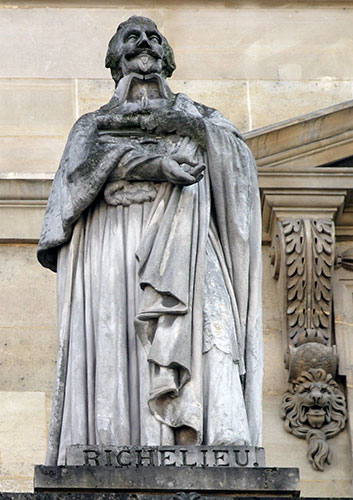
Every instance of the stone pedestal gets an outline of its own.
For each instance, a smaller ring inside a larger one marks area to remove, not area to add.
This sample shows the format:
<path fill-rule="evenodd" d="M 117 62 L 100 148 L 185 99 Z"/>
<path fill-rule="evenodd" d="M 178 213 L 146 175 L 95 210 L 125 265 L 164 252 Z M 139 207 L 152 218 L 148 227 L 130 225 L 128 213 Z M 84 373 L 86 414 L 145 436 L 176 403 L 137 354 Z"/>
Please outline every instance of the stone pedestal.
<path fill-rule="evenodd" d="M 100 500 L 107 495 L 107 499 L 150 500 L 154 498 L 175 500 L 220 499 L 239 497 L 299 497 L 299 471 L 295 468 L 275 468 L 265 467 L 265 457 L 263 448 L 246 447 L 182 446 L 160 447 L 113 447 L 81 446 L 77 445 L 67 448 L 67 466 L 48 466 L 38 465 L 35 469 L 35 492 L 54 495 L 59 495 L 70 492 L 70 499 L 74 493 L 76 499 Z"/>
<path fill-rule="evenodd" d="M 201 468 L 167 467 L 145 467 L 120 469 L 112 466 L 79 466 L 53 467 L 37 466 L 35 470 L 35 492 L 80 492 L 101 493 L 105 492 L 128 493 L 135 496 L 125 498 L 151 499 L 156 498 L 177 499 L 207 498 L 211 497 L 226 498 L 248 495 L 260 497 L 265 496 L 299 496 L 298 486 L 299 478 L 298 468 L 233 468 L 222 469 L 218 467 L 206 469 Z"/>

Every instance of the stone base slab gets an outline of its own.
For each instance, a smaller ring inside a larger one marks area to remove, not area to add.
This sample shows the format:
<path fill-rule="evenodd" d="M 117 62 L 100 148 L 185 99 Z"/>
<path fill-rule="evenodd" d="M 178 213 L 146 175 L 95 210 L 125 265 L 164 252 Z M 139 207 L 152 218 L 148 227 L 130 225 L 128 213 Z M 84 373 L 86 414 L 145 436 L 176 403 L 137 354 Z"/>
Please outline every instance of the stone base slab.
<path fill-rule="evenodd" d="M 181 492 L 168 494 L 150 494 L 112 493 L 114 494 L 106 493 L 101 494 L 97 493 L 71 493 L 0 493 L 0 500 L 155 500 L 227 500 L 230 498 L 236 498 L 239 500 L 254 500 L 261 497 L 238 495 L 216 496 L 199 494 L 194 492 L 190 493 Z M 262 496 L 267 500 L 288 500 L 292 497 L 284 496 L 266 496 Z M 320 500 L 342 500 L 342 497 L 320 497 Z M 305 500 L 317 500 L 317 498 L 305 497 Z M 345 500 L 352 500 L 352 497 L 345 497 Z"/>
<path fill-rule="evenodd" d="M 168 494 L 150 494 L 112 493 L 76 493 L 71 492 L 67 493 L 0 493 L 0 500 L 227 500 L 230 498 L 237 498 L 237 500 L 254 500 L 261 497 L 238 495 L 216 496 L 199 494 L 194 492 L 190 493 L 181 492 Z M 264 495 L 265 500 L 288 500 L 292 497 L 286 496 L 278 496 Z M 320 500 L 342 500 L 342 497 L 320 497 Z M 305 497 L 305 500 L 317 500 L 317 497 Z M 352 497 L 345 497 L 345 500 L 353 500 Z"/>
<path fill-rule="evenodd" d="M 52 467 L 39 465 L 35 467 L 35 481 L 34 488 L 36 492 L 105 492 L 128 493 L 133 496 L 125 496 L 130 499 L 137 498 L 162 498 L 186 500 L 195 500 L 203 495 L 207 498 L 212 498 L 212 494 L 223 495 L 225 499 L 240 495 L 263 496 L 299 496 L 299 470 L 295 468 L 233 468 L 212 467 L 208 468 L 170 467 L 146 467 L 120 468 L 108 466 L 56 466 Z M 140 497 L 136 494 L 145 494 Z"/>

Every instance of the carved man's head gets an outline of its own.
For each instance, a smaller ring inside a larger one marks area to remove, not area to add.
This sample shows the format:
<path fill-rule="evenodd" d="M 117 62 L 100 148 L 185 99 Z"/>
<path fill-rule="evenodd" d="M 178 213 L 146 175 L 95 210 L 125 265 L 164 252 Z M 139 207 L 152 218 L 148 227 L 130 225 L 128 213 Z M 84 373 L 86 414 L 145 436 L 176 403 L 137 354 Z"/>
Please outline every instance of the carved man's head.
<path fill-rule="evenodd" d="M 165 77 L 171 76 L 175 68 L 174 55 L 172 49 L 165 38 L 159 31 L 155 23 L 151 20 L 147 18 L 138 16 L 132 16 L 126 21 L 120 24 L 113 38 L 110 40 L 106 57 L 105 66 L 111 69 L 112 76 L 116 85 L 122 77 L 133 72 L 143 74 L 157 73 Z"/>

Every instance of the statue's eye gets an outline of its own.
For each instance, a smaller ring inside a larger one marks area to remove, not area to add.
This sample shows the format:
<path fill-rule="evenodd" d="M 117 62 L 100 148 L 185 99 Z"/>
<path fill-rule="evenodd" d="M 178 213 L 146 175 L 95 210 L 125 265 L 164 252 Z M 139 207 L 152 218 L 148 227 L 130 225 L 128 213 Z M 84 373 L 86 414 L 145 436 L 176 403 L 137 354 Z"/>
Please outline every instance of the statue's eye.
<path fill-rule="evenodd" d="M 152 35 L 149 37 L 150 41 L 157 43 L 160 43 L 159 37 L 156 35 Z"/>
<path fill-rule="evenodd" d="M 131 34 L 127 37 L 126 41 L 135 41 L 137 39 L 137 35 L 135 34 Z"/>

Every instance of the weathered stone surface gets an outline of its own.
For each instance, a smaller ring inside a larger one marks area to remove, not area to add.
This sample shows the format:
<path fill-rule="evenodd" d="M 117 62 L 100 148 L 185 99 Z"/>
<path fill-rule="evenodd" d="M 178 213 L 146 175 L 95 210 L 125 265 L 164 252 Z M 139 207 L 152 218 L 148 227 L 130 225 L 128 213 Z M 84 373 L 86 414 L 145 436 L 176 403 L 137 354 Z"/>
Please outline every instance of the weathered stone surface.
<path fill-rule="evenodd" d="M 1 152 L 0 159 L 0 173 L 6 173 L 13 172 L 20 173 L 24 172 L 31 173 L 47 173 L 56 171 L 65 145 L 65 139 L 58 137 L 44 137 L 40 136 L 30 137 L 21 135 L 20 140 L 18 136 L 8 137 L 0 137 L 0 148 Z"/>
<path fill-rule="evenodd" d="M 187 493 L 181 491 L 168 494 L 157 494 L 153 492 L 149 493 L 93 493 L 77 493 L 71 491 L 67 493 L 0 493 L 0 500 L 66 500 L 70 497 L 70 500 L 157 500 L 226 500 L 235 496 L 231 494 L 216 495 L 204 493 L 200 494 L 194 491 Z M 266 500 L 288 500 L 288 496 L 283 497 L 277 496 L 266 495 Z M 243 500 L 254 500 L 254 496 L 249 497 L 248 495 L 237 494 L 235 498 Z M 335 500 L 334 498 L 328 499 L 322 500 Z M 308 497 L 306 500 L 310 500 Z"/>
<path fill-rule="evenodd" d="M 13 172 L 11 173 L 0 173 L 0 241 L 7 243 L 12 242 L 35 242 L 39 239 L 41 223 L 43 216 L 48 195 L 50 191 L 53 176 L 49 174 L 17 174 Z"/>
<path fill-rule="evenodd" d="M 179 79 L 195 78 L 195 66 L 201 79 L 278 79 L 279 68 L 290 63 L 300 66 L 303 79 L 319 79 L 327 77 L 338 79 L 352 79 L 353 67 L 346 54 L 351 50 L 351 28 L 353 16 L 353 9 L 297 9 L 279 9 L 273 8 L 263 9 L 211 8 L 204 9 L 194 5 L 194 9 L 186 8 L 175 9 L 141 8 L 140 14 L 151 16 L 161 27 L 177 52 L 178 68 L 175 76 Z M 104 56 L 106 42 L 118 24 L 136 12 L 136 7 L 110 9 L 90 8 L 82 15 L 81 8 L 21 9 L 1 9 L 1 31 L 3 35 L 1 76 L 49 78 L 107 78 L 110 74 L 100 63 Z M 46 29 L 55 25 L 55 30 Z M 78 51 L 72 51 L 72 47 L 77 47 Z"/>
<path fill-rule="evenodd" d="M 51 136 L 66 135 L 71 126 L 74 119 L 74 82 L 69 80 L 44 80 L 36 79 L 24 81 L 20 79 L 2 79 L 0 83 L 0 99 L 2 108 L 0 124 L 0 134 L 8 136 L 13 135 L 22 135 L 27 136 L 40 135 Z"/>
<path fill-rule="evenodd" d="M 19 200 L 11 200 L 0 205 L 1 215 L 0 226 L 1 240 L 7 242 L 24 242 L 28 241 L 32 243 L 38 241 L 40 233 L 40 222 L 43 218 L 45 211 L 45 202 L 39 201 L 35 204 L 29 203 Z"/>
<path fill-rule="evenodd" d="M 4 388 L 8 391 L 34 391 L 47 392 L 52 390 L 55 378 L 56 357 L 57 343 L 57 334 L 55 326 L 51 328 L 41 327 L 39 325 L 35 327 L 12 327 L 0 326 L 0 387 Z M 33 308 L 37 307 L 35 298 L 33 298 Z"/>
<path fill-rule="evenodd" d="M 249 131 L 249 122 L 247 96 L 247 85 L 245 81 L 233 80 L 180 80 L 172 79 L 169 84 L 174 92 L 181 92 L 185 93 L 193 99 L 218 110 L 242 131 Z"/>
<path fill-rule="evenodd" d="M 264 346 L 264 384 L 263 388 L 264 394 L 271 393 L 282 393 L 286 390 L 288 376 L 283 363 L 283 351 L 279 304 L 276 283 L 270 273 L 270 246 L 263 246 L 262 250 L 263 262 L 263 324 Z"/>
<path fill-rule="evenodd" d="M 297 496 L 299 492 L 299 470 L 294 468 L 235 468 L 213 467 L 207 468 L 165 467 L 153 467 L 119 468 L 108 466 L 97 466 L 93 467 L 81 466 L 57 467 L 35 466 L 35 491 L 66 490 L 66 491 L 85 490 L 105 491 L 109 490 L 137 492 L 141 491 L 172 492 L 184 491 L 189 492 L 239 492 L 256 494 L 260 492 L 270 494 L 285 494 L 289 496 Z"/>
<path fill-rule="evenodd" d="M 41 330 L 51 328 L 56 325 L 55 294 L 55 275 L 44 271 L 37 263 L 35 253 L 36 249 L 35 245 L 5 245 L 0 245 L 0 271 L 2 291 L 0 305 L 0 326 L 4 328 L 36 328 L 39 336 Z"/>
<path fill-rule="evenodd" d="M 136 467 L 140 466 L 149 467 L 171 466 L 182 467 L 265 467 L 265 454 L 263 448 L 242 446 L 145 446 L 104 446 L 72 445 L 67 447 L 66 456 L 66 466 L 78 465 L 95 466 Z"/>
<path fill-rule="evenodd" d="M 249 97 L 250 101 L 252 125 L 253 129 L 263 127 L 278 122 L 292 118 L 352 99 L 352 83 L 348 81 L 325 80 L 323 81 L 288 81 L 287 77 L 286 81 L 255 81 L 249 82 Z M 294 75 L 287 74 L 289 77 Z"/>
<path fill-rule="evenodd" d="M 20 494 L 20 492 L 33 492 L 33 480 L 32 476 L 22 477 L 17 476 L 5 477 L 0 477 L 0 491 L 9 492 L 13 492 L 14 495 Z M 17 500 L 22 498 L 16 495 Z M 7 493 L 3 495 L 9 495 L 12 493 Z M 26 494 L 31 495 L 31 493 L 23 493 Z M 0 498 L 4 498 L 0 494 Z"/>
<path fill-rule="evenodd" d="M 264 336 L 264 394 L 268 393 L 273 394 L 284 392 L 287 386 L 288 374 L 285 369 L 283 358 L 283 348 L 281 331 L 276 329 L 264 328 L 263 332 Z M 264 307 L 266 307 L 266 298 L 264 301 Z M 265 289 L 265 298 L 266 296 L 266 287 Z"/>
<path fill-rule="evenodd" d="M 224 0 L 179 0 L 174 4 L 167 0 L 155 0 L 153 4 L 154 8 L 165 8 L 174 9 L 178 7 L 183 9 L 208 8 L 220 8 L 218 9 L 231 8 L 237 9 L 246 8 L 277 8 L 286 9 L 301 8 L 303 9 L 317 7 L 318 5 L 316 0 Z M 104 8 L 117 6 L 116 0 L 50 0 L 50 6 L 59 8 L 70 7 L 83 7 L 90 8 L 95 7 Z M 0 4 L 9 7 L 20 7 L 24 8 L 43 7 L 48 7 L 48 2 L 44 0 L 0 0 Z M 351 0 L 320 0 L 320 7 L 341 8 L 352 8 Z M 144 8 L 149 8 L 151 5 L 150 0 L 132 0 L 128 2 L 129 9 Z"/>
<path fill-rule="evenodd" d="M 158 494 L 158 497 L 154 493 L 76 493 L 71 491 L 68 493 L 0 493 L 0 500 L 67 500 L 69 494 L 70 500 L 156 500 L 157 497 L 159 500 L 226 500 L 230 498 L 235 498 L 233 494 L 216 495 L 204 493 L 200 494 L 194 491 L 189 493 L 181 492 L 166 494 Z M 277 496 L 265 495 L 266 500 L 288 500 L 289 496 Z M 255 496 L 236 495 L 237 500 L 254 500 Z M 343 497 L 332 497 L 320 497 L 324 500 L 339 500 Z M 317 497 L 305 497 L 305 500 L 317 500 Z M 336 493 L 339 494 L 339 484 Z"/>
<path fill-rule="evenodd" d="M 79 117 L 83 114 L 97 110 L 100 107 L 108 102 L 111 98 L 115 89 L 114 81 L 110 78 L 102 79 L 81 79 L 77 80 L 77 93 L 76 97 L 77 101 L 77 110 Z"/>
<path fill-rule="evenodd" d="M 50 6 L 59 8 L 68 7 L 102 8 L 115 8 L 117 5 L 116 0 L 50 0 Z M 211 8 L 224 7 L 218 0 L 178 0 L 178 7 L 188 9 L 201 8 Z M 0 5 L 5 4 L 6 6 L 31 7 L 48 7 L 48 2 L 41 0 L 0 0 Z M 141 9 L 151 7 L 151 4 L 149 0 L 132 0 L 128 2 L 128 9 Z M 170 8 L 171 4 L 169 0 L 155 0 L 153 4 L 153 8 Z M 248 0 L 245 1 L 246 4 Z"/>
<path fill-rule="evenodd" d="M 181 492 L 176 492 L 168 494 L 158 494 L 158 497 L 154 492 L 148 493 L 93 493 L 76 493 L 71 491 L 67 493 L 0 493 L 0 500 L 66 500 L 70 497 L 70 500 L 157 500 L 226 500 L 230 498 L 234 498 L 234 495 L 228 494 L 216 495 L 204 493 L 200 494 L 194 491 L 189 493 Z M 283 497 L 277 496 L 266 495 L 266 500 L 288 500 L 288 496 Z M 249 497 L 248 495 L 237 494 L 235 498 L 243 500 L 254 500 L 254 496 Z M 333 498 L 329 499 L 327 497 L 325 500 L 336 500 Z M 308 497 L 306 500 L 310 500 Z"/>
<path fill-rule="evenodd" d="M 43 462 L 45 453 L 46 440 L 47 430 L 45 416 L 45 395 L 41 392 L 15 392 L 5 391 L 0 393 L 0 438 L 1 460 L 1 480 L 20 478 L 18 479 L 31 478 L 33 471 L 34 464 Z"/>

